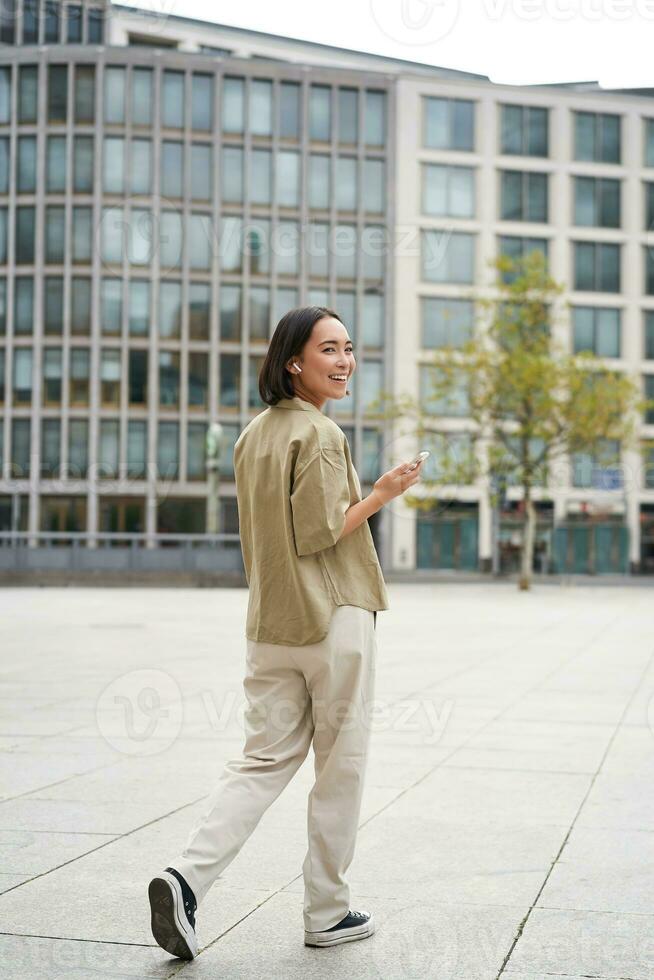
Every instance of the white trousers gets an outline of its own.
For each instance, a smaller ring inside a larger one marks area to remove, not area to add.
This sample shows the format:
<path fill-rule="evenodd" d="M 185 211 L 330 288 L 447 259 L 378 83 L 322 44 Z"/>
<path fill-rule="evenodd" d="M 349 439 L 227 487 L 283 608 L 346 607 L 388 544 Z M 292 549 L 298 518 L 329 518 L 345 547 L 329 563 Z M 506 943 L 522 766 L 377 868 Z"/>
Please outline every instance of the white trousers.
<path fill-rule="evenodd" d="M 228 761 L 180 855 L 169 863 L 185 877 L 200 903 L 215 880 L 236 856 L 264 814 L 305 760 L 311 743 L 314 750 L 315 783 L 309 795 L 307 816 L 308 848 L 302 868 L 304 883 L 304 928 L 310 931 L 323 931 L 338 923 L 351 908 L 349 887 L 344 876 L 354 855 L 366 766 L 376 663 L 376 614 L 357 606 L 343 605 L 334 609 L 327 636 L 320 642 L 298 647 L 247 640 L 247 669 L 243 684 L 246 698 L 245 741 L 242 757 Z"/>

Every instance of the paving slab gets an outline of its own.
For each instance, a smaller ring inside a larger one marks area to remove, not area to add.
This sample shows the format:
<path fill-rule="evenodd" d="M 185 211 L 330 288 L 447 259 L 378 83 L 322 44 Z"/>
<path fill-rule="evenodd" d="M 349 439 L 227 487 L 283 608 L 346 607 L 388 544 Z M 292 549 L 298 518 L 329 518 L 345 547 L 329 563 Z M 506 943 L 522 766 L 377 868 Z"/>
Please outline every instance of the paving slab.
<path fill-rule="evenodd" d="M 499 980 L 654 978 L 654 917 L 650 908 L 654 859 L 654 669 L 650 586 L 539 586 L 521 594 L 512 583 L 419 583 L 390 584 L 391 607 L 377 619 L 376 706 L 356 850 L 347 875 L 354 907 L 373 909 L 378 931 L 367 941 L 321 951 L 304 947 L 302 913 L 307 797 L 314 780 L 312 752 L 197 910 L 200 957 L 186 965 L 160 950 L 150 933 L 146 883 L 178 854 L 228 760 L 241 757 L 243 742 L 246 589 L 66 588 L 0 590 L 0 949 L 3 980 L 109 980 L 120 977 L 226 976 L 251 980 L 301 977 Z"/>

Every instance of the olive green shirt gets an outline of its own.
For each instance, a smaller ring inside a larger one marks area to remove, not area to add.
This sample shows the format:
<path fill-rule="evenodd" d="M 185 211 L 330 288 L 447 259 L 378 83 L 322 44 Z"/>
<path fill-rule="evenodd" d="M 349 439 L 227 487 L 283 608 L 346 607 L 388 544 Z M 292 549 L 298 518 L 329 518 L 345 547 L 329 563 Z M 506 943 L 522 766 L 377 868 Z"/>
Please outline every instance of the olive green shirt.
<path fill-rule="evenodd" d="M 318 642 L 326 636 L 335 606 L 354 605 L 373 611 L 389 609 L 385 583 L 367 519 L 341 540 L 347 508 L 362 499 L 359 481 L 351 459 L 349 445 L 341 428 L 311 403 L 298 397 L 282 399 L 253 418 L 239 435 L 234 448 L 234 463 L 242 553 L 249 592 L 245 637 L 258 641 L 296 646 Z"/>

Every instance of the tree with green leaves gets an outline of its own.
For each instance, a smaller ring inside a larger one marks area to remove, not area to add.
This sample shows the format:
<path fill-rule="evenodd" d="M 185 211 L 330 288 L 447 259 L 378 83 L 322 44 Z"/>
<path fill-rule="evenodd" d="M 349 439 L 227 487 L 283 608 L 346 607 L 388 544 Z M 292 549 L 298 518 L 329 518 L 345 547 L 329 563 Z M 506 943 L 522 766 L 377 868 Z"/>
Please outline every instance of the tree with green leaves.
<path fill-rule="evenodd" d="M 625 371 L 608 368 L 605 361 L 591 352 L 572 353 L 555 337 L 555 304 L 565 288 L 550 277 L 542 250 L 514 259 L 502 254 L 491 262 L 498 272 L 493 297 L 475 298 L 482 315 L 472 336 L 458 346 L 450 344 L 437 349 L 428 368 L 430 391 L 419 399 L 383 391 L 370 410 L 390 420 L 410 419 L 419 449 L 435 447 L 434 461 L 421 478 L 426 494 L 404 496 L 406 505 L 425 510 L 433 508 L 444 486 L 471 482 L 481 474 L 494 489 L 506 482 L 522 489 L 523 512 L 520 589 L 530 588 L 535 528 L 534 487 L 546 487 L 548 470 L 557 458 L 578 453 L 593 453 L 600 466 L 617 462 L 601 447 L 615 439 L 623 449 L 635 443 L 637 414 L 653 403 L 641 400 L 638 385 Z M 466 418 L 467 450 L 452 452 L 452 437 L 438 432 L 438 414 L 457 414 Z"/>

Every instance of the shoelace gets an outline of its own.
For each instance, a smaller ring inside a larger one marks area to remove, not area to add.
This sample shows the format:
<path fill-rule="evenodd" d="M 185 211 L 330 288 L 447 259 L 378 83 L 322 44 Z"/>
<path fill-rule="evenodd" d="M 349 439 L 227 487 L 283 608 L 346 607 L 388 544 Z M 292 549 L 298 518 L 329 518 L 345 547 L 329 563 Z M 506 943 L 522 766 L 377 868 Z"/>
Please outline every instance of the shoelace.
<path fill-rule="evenodd" d="M 364 913 L 350 910 L 349 915 L 350 915 L 357 918 L 367 919 L 367 915 Z"/>

